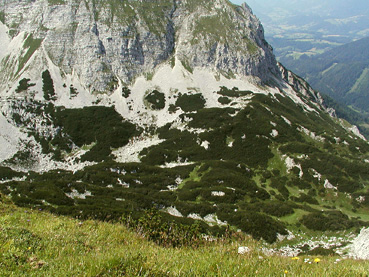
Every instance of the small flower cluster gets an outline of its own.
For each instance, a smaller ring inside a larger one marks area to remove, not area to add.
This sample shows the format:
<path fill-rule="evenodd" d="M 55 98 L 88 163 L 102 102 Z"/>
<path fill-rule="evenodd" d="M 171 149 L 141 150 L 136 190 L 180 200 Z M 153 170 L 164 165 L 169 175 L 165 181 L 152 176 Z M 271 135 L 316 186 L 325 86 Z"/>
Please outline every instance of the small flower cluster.
<path fill-rule="evenodd" d="M 309 259 L 311 258 L 305 258 L 304 261 L 304 263 L 308 263 L 310 264 L 315 263 L 317 264 L 321 262 L 321 259 L 320 258 L 316 258 L 312 260 Z M 299 258 L 297 257 L 291 258 L 294 260 L 298 260 Z"/>
<path fill-rule="evenodd" d="M 333 263 L 335 264 L 339 263 L 341 260 L 342 259 L 335 259 L 337 260 Z"/>

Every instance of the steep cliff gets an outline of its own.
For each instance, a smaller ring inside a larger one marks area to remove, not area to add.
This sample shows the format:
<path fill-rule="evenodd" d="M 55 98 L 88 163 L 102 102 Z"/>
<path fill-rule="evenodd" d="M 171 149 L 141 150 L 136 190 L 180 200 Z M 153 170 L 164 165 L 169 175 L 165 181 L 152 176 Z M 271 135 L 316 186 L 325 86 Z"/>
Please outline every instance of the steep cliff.
<path fill-rule="evenodd" d="M 2 69 L 0 77 L 2 84 L 17 80 L 26 71 L 33 69 L 37 72 L 48 67 L 47 61 L 60 68 L 62 76 L 73 75 L 78 77 L 85 88 L 91 92 L 111 92 L 121 82 L 130 84 L 143 73 L 152 74 L 160 64 L 180 62 L 191 72 L 196 68 L 204 68 L 232 76 L 235 74 L 253 76 L 265 82 L 280 74 L 271 48 L 264 39 L 263 28 L 247 6 L 235 6 L 226 0 L 208 1 L 175 0 L 145 1 L 95 0 L 81 1 L 48 1 L 44 0 L 30 1 L 2 1 L 0 9 L 4 44 L 9 45 L 8 50 L 3 52 Z M 4 35 L 5 29 L 11 40 Z"/>

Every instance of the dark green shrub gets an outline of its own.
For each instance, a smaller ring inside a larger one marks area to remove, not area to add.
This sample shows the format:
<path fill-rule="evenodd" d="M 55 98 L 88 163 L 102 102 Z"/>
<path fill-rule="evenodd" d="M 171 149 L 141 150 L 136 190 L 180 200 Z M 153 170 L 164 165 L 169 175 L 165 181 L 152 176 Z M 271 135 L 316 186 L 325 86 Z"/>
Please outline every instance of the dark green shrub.
<path fill-rule="evenodd" d="M 342 180 L 339 182 L 334 182 L 333 178 L 331 177 L 328 179 L 332 182 L 337 184 L 337 187 L 339 191 L 343 192 L 352 193 L 356 191 L 357 190 L 361 189 L 362 185 L 361 186 L 360 182 L 345 179 L 345 180 L 340 179 Z"/>
<path fill-rule="evenodd" d="M 311 188 L 308 193 L 309 196 L 314 197 L 318 194 L 317 193 L 315 189 L 313 188 Z"/>
<path fill-rule="evenodd" d="M 273 201 L 271 202 L 260 202 L 260 204 L 259 204 L 262 211 L 267 214 L 278 217 L 282 217 L 294 213 L 294 210 L 292 206 L 287 203 L 278 201 Z"/>
<path fill-rule="evenodd" d="M 241 191 L 235 191 L 222 187 L 214 187 L 210 188 L 202 189 L 200 195 L 202 200 L 214 203 L 234 203 L 238 200 L 239 200 L 243 199 L 245 194 Z M 225 194 L 222 196 L 213 195 L 214 190 L 216 192 L 221 192 Z"/>
<path fill-rule="evenodd" d="M 288 153 L 292 154 L 296 153 L 307 154 L 319 152 L 321 152 L 320 150 L 313 145 L 312 144 L 304 143 L 296 141 L 294 141 L 280 147 L 279 150 L 283 152 L 284 153 Z"/>
<path fill-rule="evenodd" d="M 183 111 L 188 112 L 195 111 L 204 108 L 206 101 L 203 97 L 202 94 L 182 94 L 184 95 L 180 95 L 177 99 L 175 105 L 181 108 Z"/>
<path fill-rule="evenodd" d="M 182 201 L 196 201 L 197 197 L 200 195 L 201 191 L 202 190 L 199 189 L 195 190 L 182 190 L 178 191 L 178 199 Z"/>
<path fill-rule="evenodd" d="M 17 172 L 8 167 L 6 167 L 0 166 L 0 180 L 4 180 L 22 176 L 23 174 L 19 172 Z"/>
<path fill-rule="evenodd" d="M 131 92 L 131 90 L 127 87 L 123 87 L 122 90 L 122 95 L 123 97 L 128 98 L 130 96 Z"/>
<path fill-rule="evenodd" d="M 17 93 L 24 92 L 22 91 L 27 91 L 29 87 L 35 86 L 37 84 L 33 83 L 29 83 L 30 79 L 26 78 L 24 78 L 19 81 L 19 84 L 15 91 Z"/>
<path fill-rule="evenodd" d="M 288 186 L 292 187 L 296 187 L 296 186 L 300 189 L 304 190 L 305 189 L 312 189 L 312 184 L 311 182 L 307 182 L 306 180 L 296 177 L 294 178 L 293 178 L 287 182 Z M 300 172 L 300 169 L 296 168 L 299 171 L 294 173 L 296 174 L 297 176 Z M 311 195 L 309 196 L 313 196 L 315 195 Z"/>
<path fill-rule="evenodd" d="M 154 209 L 152 209 L 145 212 L 137 221 L 132 219 L 129 215 L 122 217 L 122 222 L 130 228 L 134 229 L 150 240 L 153 241 L 159 245 L 166 247 L 181 247 L 185 246 L 196 247 L 202 243 L 202 235 L 200 225 L 199 223 L 191 224 L 182 224 L 164 219 L 162 215 Z"/>
<path fill-rule="evenodd" d="M 173 104 L 170 104 L 168 110 L 169 113 L 175 113 L 179 108 Z"/>
<path fill-rule="evenodd" d="M 156 90 L 155 90 L 151 92 L 145 97 L 145 99 L 146 101 L 151 104 L 151 108 L 154 110 L 160 110 L 164 108 L 165 106 L 165 94 L 160 92 Z"/>
<path fill-rule="evenodd" d="M 226 218 L 219 216 L 220 220 L 226 220 L 230 224 L 236 226 L 245 232 L 252 235 L 256 239 L 264 239 L 266 242 L 271 243 L 275 242 L 278 234 L 287 235 L 288 233 L 286 230 L 284 225 L 271 217 L 267 215 L 261 213 L 255 212 L 235 212 L 226 216 Z"/>
<path fill-rule="evenodd" d="M 327 249 L 319 246 L 311 250 L 307 250 L 299 253 L 299 256 L 305 255 L 312 256 L 332 256 L 337 255 L 333 249 Z"/>
<path fill-rule="evenodd" d="M 192 213 L 198 214 L 202 217 L 204 217 L 207 215 L 212 214 L 216 212 L 217 208 L 210 204 L 205 202 L 206 203 L 196 203 L 188 202 L 178 201 L 174 203 L 176 207 L 184 216 L 187 216 Z"/>
<path fill-rule="evenodd" d="M 222 96 L 218 98 L 218 102 L 224 105 L 226 105 L 232 102 L 232 100 L 227 97 L 223 96 Z"/>
<path fill-rule="evenodd" d="M 178 153 L 174 150 L 171 150 L 167 149 L 168 147 L 164 146 L 168 143 L 164 143 L 160 145 L 158 145 L 149 150 L 147 150 L 148 152 L 145 156 L 141 158 L 141 161 L 151 165 L 162 165 L 168 162 L 176 161 L 178 157 Z M 143 155 L 145 153 L 143 152 L 139 154 Z"/>
<path fill-rule="evenodd" d="M 249 95 L 253 93 L 252 91 L 241 91 L 236 87 L 235 87 L 231 89 L 225 88 L 227 87 L 222 86 L 218 92 L 217 93 L 224 96 L 233 97 L 240 97 Z"/>
<path fill-rule="evenodd" d="M 123 146 L 128 143 L 130 137 L 139 133 L 134 124 L 124 121 L 122 117 L 111 107 L 93 106 L 80 109 L 58 109 L 55 113 L 55 125 L 63 128 L 63 132 L 69 135 L 71 140 L 78 146 L 81 147 L 95 142 L 96 144 L 90 151 L 86 153 L 82 160 L 88 160 L 99 161 L 106 160 L 111 152 L 111 148 L 117 148 Z M 62 145 L 63 145 L 63 139 L 59 138 Z M 51 142 L 55 145 L 58 141 Z"/>
<path fill-rule="evenodd" d="M 197 128 L 202 128 L 206 129 L 213 128 L 219 128 L 223 125 L 228 125 L 231 121 L 232 123 L 232 118 L 230 115 L 231 112 L 234 112 L 234 109 L 230 108 L 211 108 L 207 109 L 202 109 L 197 112 L 198 113 L 188 115 L 184 115 L 187 117 L 191 117 L 193 119 L 189 124 L 190 127 Z"/>
<path fill-rule="evenodd" d="M 73 87 L 73 85 L 70 85 L 70 98 L 72 98 L 76 96 L 77 96 L 78 92 L 76 88 Z"/>
<path fill-rule="evenodd" d="M 5 14 L 2 10 L 2 12 L 0 12 L 0 23 L 1 21 L 4 25 L 5 23 L 5 17 L 6 19 Z"/>
<path fill-rule="evenodd" d="M 337 211 L 334 212 L 330 211 L 324 212 L 314 212 L 307 215 L 304 215 L 300 222 L 308 228 L 312 230 L 322 231 L 326 231 L 328 230 L 332 231 L 347 230 L 351 228 L 364 225 L 361 221 L 351 219 L 346 215 L 341 212 Z"/>
<path fill-rule="evenodd" d="M 55 93 L 54 85 L 49 71 L 47 70 L 45 70 L 42 74 L 43 85 L 42 90 L 43 88 L 44 98 L 46 100 L 56 100 Z"/>
<path fill-rule="evenodd" d="M 271 186 L 272 187 L 277 189 L 285 199 L 288 199 L 289 195 L 289 191 L 286 186 L 288 179 L 285 177 L 272 177 Z"/>

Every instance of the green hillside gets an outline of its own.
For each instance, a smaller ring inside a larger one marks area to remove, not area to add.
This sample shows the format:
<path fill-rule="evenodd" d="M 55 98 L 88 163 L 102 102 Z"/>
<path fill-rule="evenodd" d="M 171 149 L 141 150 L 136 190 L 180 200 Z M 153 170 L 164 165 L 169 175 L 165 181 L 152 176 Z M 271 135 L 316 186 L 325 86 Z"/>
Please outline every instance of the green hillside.
<path fill-rule="evenodd" d="M 0 238 L 1 253 L 0 258 L 0 276 L 7 276 L 256 276 L 365 276 L 369 269 L 369 262 L 349 260 L 337 260 L 337 257 L 305 256 L 294 259 L 277 256 L 266 256 L 260 249 L 264 247 L 261 243 L 245 236 L 228 238 L 210 242 L 202 241 L 197 247 L 165 248 L 147 240 L 143 236 L 129 230 L 121 224 L 106 223 L 90 220 L 83 221 L 64 217 L 59 217 L 42 211 L 20 208 L 15 206 L 3 197 L 0 202 L 0 229 L 2 234 Z M 250 249 L 249 253 L 242 255 L 237 254 L 238 246 L 246 246 Z M 321 259 L 319 263 L 313 262 L 317 258 Z"/>
<path fill-rule="evenodd" d="M 361 119 L 351 122 L 362 126 L 363 131 L 367 133 L 366 126 L 369 120 L 367 116 L 369 113 L 369 64 L 369 38 L 366 38 L 335 48 L 320 55 L 308 57 L 304 56 L 298 59 L 288 58 L 283 59 L 282 63 L 287 67 L 306 79 L 311 84 L 313 88 L 323 93 L 328 95 L 338 102 L 351 108 L 349 112 L 353 117 L 357 117 L 361 115 Z M 355 111 L 360 114 L 355 116 Z M 350 114 L 345 116 L 350 118 Z"/>
<path fill-rule="evenodd" d="M 197 110 L 188 110 L 180 95 L 175 108 L 188 111 L 180 116 L 180 120 L 159 128 L 149 127 L 143 130 L 125 121 L 114 109 L 106 107 L 86 107 L 82 109 L 66 109 L 36 102 L 33 111 L 44 110 L 44 116 L 49 120 L 47 124 L 58 126 L 59 133 L 52 138 L 35 133 L 45 152 L 54 155 L 55 159 L 72 155 L 76 145 L 87 150 L 80 158 L 81 161 L 101 162 L 75 171 L 57 170 L 37 173 L 32 171 L 25 174 L 4 167 L 0 168 L 3 176 L 0 191 L 11 198 L 16 205 L 45 209 L 57 214 L 68 215 L 83 219 L 118 220 L 124 215 L 137 219 L 148 209 L 155 208 L 167 219 L 186 225 L 199 224 L 200 232 L 223 235 L 228 225 L 234 230 L 239 230 L 270 243 L 277 241 L 278 234 L 287 235 L 288 231 L 299 232 L 359 230 L 362 226 L 368 226 L 369 176 L 369 144 L 349 132 L 336 120 L 320 109 L 308 111 L 311 107 L 306 104 L 297 104 L 282 94 L 259 94 L 222 87 L 217 93 L 223 107 L 215 108 L 204 108 L 204 99 L 193 93 L 191 101 L 198 102 Z M 140 163 L 121 163 L 116 161 L 112 151 L 143 135 L 150 137 L 158 136 L 160 143 L 143 149 L 140 153 Z M 6 163 L 10 166 L 31 162 L 30 152 L 20 152 Z M 235 108 L 233 104 L 248 98 L 247 106 Z M 14 114 L 19 126 L 27 123 Z M 303 100 L 312 105 L 309 99 L 304 96 Z M 15 178 L 24 175 L 23 179 Z"/>

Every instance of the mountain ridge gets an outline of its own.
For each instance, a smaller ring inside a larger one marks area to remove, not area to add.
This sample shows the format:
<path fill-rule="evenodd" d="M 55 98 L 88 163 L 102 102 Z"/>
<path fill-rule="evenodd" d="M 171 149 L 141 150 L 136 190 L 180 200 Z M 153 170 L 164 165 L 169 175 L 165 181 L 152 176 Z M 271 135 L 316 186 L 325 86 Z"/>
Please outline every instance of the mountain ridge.
<path fill-rule="evenodd" d="M 25 59 L 39 49 L 43 49 L 43 59 L 49 59 L 56 65 L 60 66 L 65 74 L 71 74 L 74 70 L 90 92 L 109 91 L 108 85 L 115 86 L 120 82 L 129 83 L 143 73 L 149 73 L 159 64 L 174 58 L 173 53 L 190 70 L 194 67 L 210 67 L 228 73 L 257 76 L 264 81 L 268 79 L 269 72 L 278 73 L 270 47 L 263 38 L 263 31 L 259 21 L 245 8 L 232 5 L 228 1 L 220 0 L 212 5 L 216 10 L 209 13 L 209 5 L 191 1 L 160 1 L 155 9 L 149 11 L 144 7 L 152 5 L 151 1 L 121 3 L 113 1 L 57 1 L 56 3 L 48 1 L 40 1 L 30 4 L 11 1 L 5 1 L 2 10 L 4 21 L 10 27 L 9 34 L 16 35 L 24 24 L 29 36 L 23 38 L 25 48 L 29 47 Z M 233 42 L 234 34 L 231 30 L 239 30 L 236 36 L 243 37 L 236 48 Z M 204 56 L 203 48 L 212 50 Z M 90 79 L 99 80 L 94 86 Z M 79 52 L 78 58 L 73 56 L 73 52 Z M 122 14 L 129 14 L 128 18 L 122 18 Z M 25 13 L 25 18 L 20 17 L 20 13 Z M 24 64 L 18 64 L 19 69 L 23 68 Z M 201 33 L 208 35 L 202 38 Z M 216 24 L 214 29 L 210 24 Z M 232 37 L 226 34 L 232 32 Z"/>
<path fill-rule="evenodd" d="M 19 205 L 42 208 L 57 213 L 83 218 L 118 220 L 123 214 L 138 217 L 147 209 L 154 208 L 165 214 L 166 218 L 187 224 L 197 223 L 212 233 L 222 233 L 228 225 L 271 243 L 290 232 L 341 231 L 368 226 L 369 145 L 353 126 L 333 116 L 334 112 L 326 106 L 320 94 L 301 78 L 277 63 L 270 47 L 264 38 L 262 26 L 246 4 L 241 8 L 225 0 L 209 1 L 92 1 L 39 1 L 33 2 L 4 1 L 2 20 L 10 27 L 1 26 L 2 36 L 8 31 L 9 49 L 0 62 L 0 75 L 5 86 L 1 91 L 0 138 L 5 145 L 2 151 L 0 191 Z M 26 14 L 24 18 L 18 18 L 20 11 Z M 136 19 L 127 25 L 126 19 Z"/>

